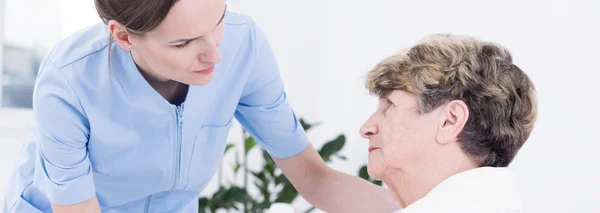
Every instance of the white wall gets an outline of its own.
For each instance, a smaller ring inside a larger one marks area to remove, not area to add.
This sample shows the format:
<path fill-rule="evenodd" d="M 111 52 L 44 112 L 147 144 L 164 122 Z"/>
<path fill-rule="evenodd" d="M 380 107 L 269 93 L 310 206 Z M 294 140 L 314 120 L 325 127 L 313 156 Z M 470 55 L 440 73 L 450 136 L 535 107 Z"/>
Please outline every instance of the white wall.
<path fill-rule="evenodd" d="M 60 30 L 60 34 L 62 37 L 66 37 L 79 30 L 83 27 L 94 23 L 98 23 L 101 21 L 94 6 L 94 0 L 87 0 L 83 1 L 79 0 L 58 0 L 58 4 L 57 4 L 60 8 L 61 13 L 59 15 L 61 22 L 61 26 L 55 30 Z"/>
<path fill-rule="evenodd" d="M 3 68 L 4 67 L 3 62 L 3 49 L 2 44 L 4 40 L 4 0 L 0 0 L 0 106 L 2 106 L 2 99 L 3 89 L 1 85 L 3 85 L 3 79 L 4 75 Z"/>
<path fill-rule="evenodd" d="M 5 41 L 13 44 L 28 48 L 37 48 L 42 51 L 46 51 L 50 49 L 57 40 L 61 39 L 60 18 L 60 12 L 59 0 L 4 0 L 5 4 L 5 9 L 3 12 L 5 21 L 3 25 L 5 32 Z"/>
<path fill-rule="evenodd" d="M 527 212 L 600 212 L 600 170 L 597 164 L 600 163 L 600 140 L 597 133 L 600 128 L 599 94 L 600 90 L 596 87 L 600 74 L 596 61 L 600 58 L 600 34 L 598 26 L 600 2 L 592 0 L 509 0 L 503 1 L 457 0 L 452 1 L 436 0 L 407 1 L 379 0 L 366 1 L 318 0 L 256 0 L 252 1 L 228 0 L 229 9 L 250 14 L 269 37 L 280 64 L 290 102 L 299 116 L 312 121 L 321 121 L 322 125 L 309 133 L 316 147 L 340 133 L 345 133 L 348 139 L 344 154 L 350 158 L 347 163 L 339 162 L 332 165 L 336 169 L 353 174 L 367 159 L 367 143 L 358 134 L 358 128 L 376 106 L 376 99 L 368 95 L 363 86 L 364 74 L 381 59 L 431 33 L 445 32 L 473 35 L 503 44 L 512 51 L 515 61 L 531 78 L 537 86 L 539 102 L 539 119 L 531 137 L 511 166 L 517 169 L 521 178 Z M 62 28 L 63 32 L 77 29 L 90 22 L 96 22 L 95 13 L 80 13 L 76 11 L 94 11 L 90 0 L 85 3 L 63 3 L 61 20 L 89 20 L 84 22 L 74 22 Z M 234 132 L 229 138 L 238 142 L 239 134 Z M 300 202 L 295 205 L 303 211 L 307 204 Z M 214 182 L 203 194 L 208 193 L 216 187 Z M 8 173 L 3 165 L 1 175 Z M 231 162 L 233 155 L 224 161 Z M 2 160 L 2 165 L 10 163 Z"/>
<path fill-rule="evenodd" d="M 33 118 L 33 114 L 31 110 L 9 109 L 0 109 L 0 209 L 2 209 L 3 205 L 4 196 L 7 191 L 9 181 L 17 160 L 20 153 L 20 149 L 26 137 L 26 132 Z"/>

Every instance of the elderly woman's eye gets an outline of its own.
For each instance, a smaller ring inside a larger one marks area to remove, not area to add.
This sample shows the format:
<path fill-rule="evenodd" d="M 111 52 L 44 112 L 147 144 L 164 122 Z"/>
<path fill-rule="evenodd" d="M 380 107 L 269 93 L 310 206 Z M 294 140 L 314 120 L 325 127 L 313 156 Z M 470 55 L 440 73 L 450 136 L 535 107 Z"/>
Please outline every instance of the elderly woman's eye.
<path fill-rule="evenodd" d="M 395 105 L 393 104 L 389 99 L 385 101 L 387 101 L 387 106 L 384 112 L 384 115 L 386 115 L 389 110 Z"/>
<path fill-rule="evenodd" d="M 388 109 L 396 105 L 390 100 L 388 98 L 387 101 Z"/>

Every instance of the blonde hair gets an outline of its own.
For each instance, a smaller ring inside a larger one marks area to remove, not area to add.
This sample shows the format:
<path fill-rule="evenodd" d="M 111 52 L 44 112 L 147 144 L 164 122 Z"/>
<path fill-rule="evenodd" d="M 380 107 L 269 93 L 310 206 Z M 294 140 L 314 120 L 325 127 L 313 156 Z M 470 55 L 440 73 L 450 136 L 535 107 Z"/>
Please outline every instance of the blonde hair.
<path fill-rule="evenodd" d="M 418 95 L 418 109 L 420 113 L 427 113 L 440 106 L 452 100 L 463 100 L 469 108 L 470 116 L 463 130 L 459 136 L 459 141 L 463 150 L 475 160 L 481 166 L 490 166 L 501 167 L 508 166 L 531 133 L 535 121 L 537 117 L 537 108 L 534 85 L 523 71 L 512 63 L 512 57 L 508 50 L 498 44 L 482 41 L 474 37 L 445 34 L 437 34 L 425 38 L 413 46 L 383 60 L 368 73 L 366 84 L 367 89 L 373 94 L 381 97 L 386 96 L 394 90 L 402 90 Z"/>

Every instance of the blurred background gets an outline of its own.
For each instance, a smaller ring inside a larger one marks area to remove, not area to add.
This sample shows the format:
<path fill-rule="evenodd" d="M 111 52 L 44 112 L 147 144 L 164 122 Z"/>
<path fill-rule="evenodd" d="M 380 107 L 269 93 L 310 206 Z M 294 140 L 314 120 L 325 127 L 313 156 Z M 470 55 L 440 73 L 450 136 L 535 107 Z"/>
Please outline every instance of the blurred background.
<path fill-rule="evenodd" d="M 600 87 L 600 69 L 598 65 L 600 58 L 600 2 L 596 0 L 426 0 L 414 1 L 380 0 L 361 1 L 345 0 L 228 0 L 229 10 L 250 15 L 266 33 L 269 38 L 279 63 L 289 100 L 298 115 L 308 121 L 322 123 L 309 132 L 309 138 L 317 148 L 341 134 L 345 135 L 345 144 L 338 154 L 346 157 L 332 159 L 329 165 L 338 170 L 355 175 L 366 162 L 368 143 L 357 134 L 359 127 L 376 108 L 377 100 L 369 95 L 364 88 L 365 73 L 383 58 L 429 34 L 445 32 L 472 35 L 504 45 L 513 53 L 515 63 L 527 73 L 536 85 L 539 99 L 539 119 L 529 140 L 511 165 L 519 174 L 527 212 L 561 213 L 566 212 L 600 212 L 600 125 Z M 27 137 L 26 131 L 32 120 L 31 97 L 39 63 L 57 42 L 81 28 L 99 22 L 92 0 L 0 0 L 0 201 L 3 198 L 21 146 Z M 239 182 L 239 175 L 229 169 L 237 161 L 239 150 L 226 155 L 220 172 L 201 195 L 208 196 L 215 192 L 224 181 Z M 263 163 L 260 150 L 256 149 L 248 154 L 249 168 L 260 169 Z M 233 127 L 229 138 L 231 143 L 240 145 L 244 142 L 238 125 Z M 299 213 L 311 207 L 299 197 L 292 204 Z"/>

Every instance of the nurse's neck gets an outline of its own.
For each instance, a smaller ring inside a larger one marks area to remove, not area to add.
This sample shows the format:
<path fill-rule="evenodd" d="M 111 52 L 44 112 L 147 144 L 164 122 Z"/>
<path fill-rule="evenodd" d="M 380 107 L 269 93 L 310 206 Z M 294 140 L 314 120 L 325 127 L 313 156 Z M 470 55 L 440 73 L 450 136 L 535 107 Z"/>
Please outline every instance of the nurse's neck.
<path fill-rule="evenodd" d="M 184 102 L 187 95 L 188 90 L 189 86 L 185 84 L 165 78 L 145 69 L 137 65 L 139 71 L 146 80 L 151 86 L 155 90 L 166 100 L 170 103 L 174 105 L 180 105 Z"/>

